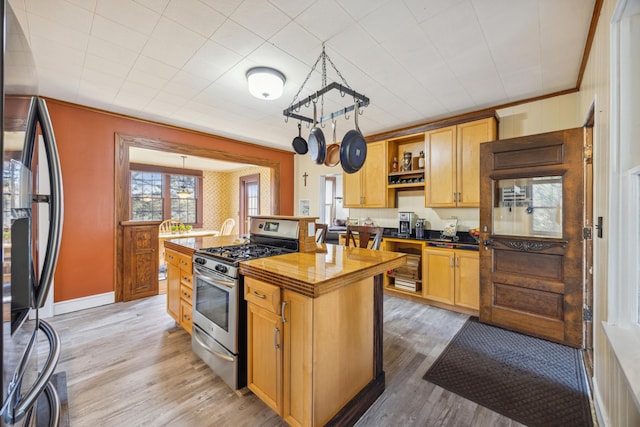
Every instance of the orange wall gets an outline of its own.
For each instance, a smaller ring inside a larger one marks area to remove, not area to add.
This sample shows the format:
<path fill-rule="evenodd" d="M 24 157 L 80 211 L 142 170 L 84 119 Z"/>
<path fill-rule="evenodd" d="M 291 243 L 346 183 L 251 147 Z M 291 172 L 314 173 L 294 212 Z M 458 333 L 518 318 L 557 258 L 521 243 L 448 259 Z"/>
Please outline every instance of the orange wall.
<path fill-rule="evenodd" d="M 114 209 L 115 133 L 151 138 L 246 155 L 250 152 L 253 157 L 270 159 L 280 163 L 280 214 L 289 215 L 293 213 L 293 186 L 294 162 L 293 153 L 282 151 L 189 131 L 97 111 L 53 100 L 47 100 L 59 150 L 64 189 L 64 222 L 59 259 L 55 275 L 55 302 L 64 301 L 114 291 L 115 282 L 114 275 Z"/>

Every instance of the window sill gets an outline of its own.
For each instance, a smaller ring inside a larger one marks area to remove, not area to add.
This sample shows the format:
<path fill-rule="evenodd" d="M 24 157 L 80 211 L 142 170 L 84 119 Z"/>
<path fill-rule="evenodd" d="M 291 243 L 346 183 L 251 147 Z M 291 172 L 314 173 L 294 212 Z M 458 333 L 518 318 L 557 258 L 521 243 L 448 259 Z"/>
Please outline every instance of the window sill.
<path fill-rule="evenodd" d="M 640 410 L 640 352 L 638 347 L 640 342 L 640 333 L 636 330 L 603 322 L 602 324 L 603 328 L 614 354 L 620 365 L 628 387 L 634 399 L 637 409 Z"/>

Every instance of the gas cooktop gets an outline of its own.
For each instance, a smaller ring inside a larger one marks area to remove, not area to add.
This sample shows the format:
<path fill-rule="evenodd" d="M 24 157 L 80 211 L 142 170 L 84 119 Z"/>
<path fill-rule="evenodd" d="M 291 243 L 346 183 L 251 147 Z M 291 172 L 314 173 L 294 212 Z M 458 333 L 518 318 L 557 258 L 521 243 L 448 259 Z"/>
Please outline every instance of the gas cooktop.
<path fill-rule="evenodd" d="M 293 252 L 292 250 L 281 247 L 277 247 L 259 244 L 239 244 L 241 245 L 236 245 L 216 247 L 198 249 L 196 252 L 200 255 L 207 255 L 220 260 L 224 260 L 234 262 L 244 261 L 259 258 L 284 254 Z"/>

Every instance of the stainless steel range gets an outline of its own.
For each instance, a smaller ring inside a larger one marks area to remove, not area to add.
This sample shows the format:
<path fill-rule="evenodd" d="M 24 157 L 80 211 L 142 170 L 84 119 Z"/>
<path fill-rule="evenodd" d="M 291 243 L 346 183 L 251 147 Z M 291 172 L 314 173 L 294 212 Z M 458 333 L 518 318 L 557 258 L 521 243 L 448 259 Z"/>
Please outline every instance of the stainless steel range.
<path fill-rule="evenodd" d="M 248 260 L 299 251 L 299 221 L 285 219 L 250 218 L 250 241 L 245 244 L 196 249 L 193 259 L 194 279 L 192 349 L 219 376 L 234 390 L 242 388 L 246 385 L 246 304 L 243 297 L 243 283 L 242 276 L 238 274 L 239 263 Z"/>

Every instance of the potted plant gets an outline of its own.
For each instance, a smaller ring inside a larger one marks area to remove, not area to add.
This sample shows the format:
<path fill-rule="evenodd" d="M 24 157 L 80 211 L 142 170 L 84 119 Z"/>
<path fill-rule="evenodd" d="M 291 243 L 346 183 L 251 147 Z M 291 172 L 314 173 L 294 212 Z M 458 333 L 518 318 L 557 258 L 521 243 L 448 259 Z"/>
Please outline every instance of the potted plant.
<path fill-rule="evenodd" d="M 178 226 L 174 225 L 173 225 L 169 228 L 171 229 L 171 233 L 176 234 L 178 230 Z"/>
<path fill-rule="evenodd" d="M 180 233 L 184 233 L 186 230 L 186 228 L 184 224 L 180 224 L 179 227 L 179 231 Z"/>
<path fill-rule="evenodd" d="M 186 230 L 187 233 L 191 231 L 192 230 L 192 226 L 191 225 L 187 225 L 185 226 Z"/>

